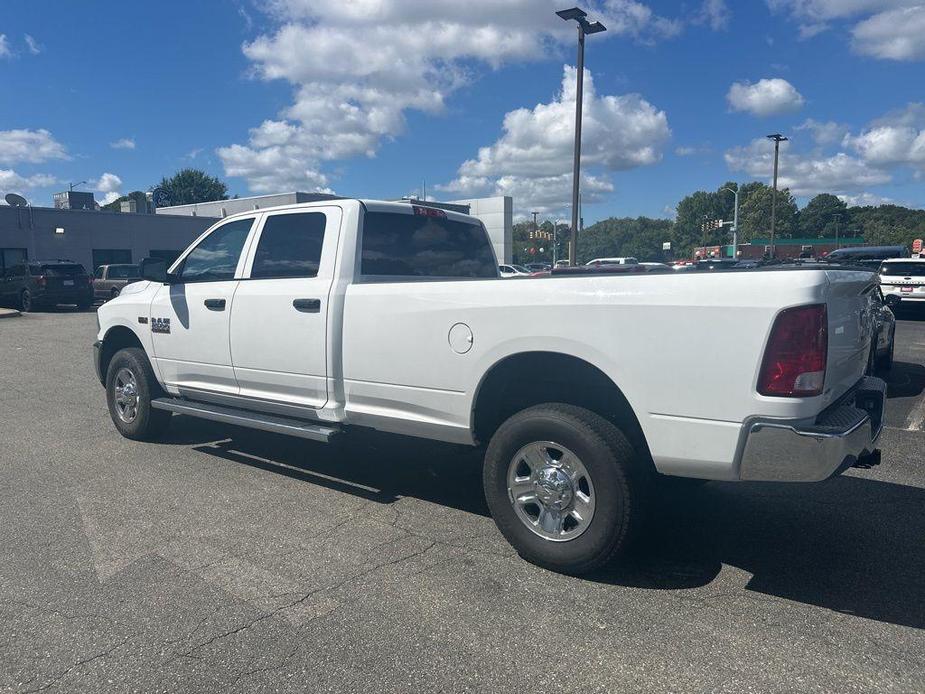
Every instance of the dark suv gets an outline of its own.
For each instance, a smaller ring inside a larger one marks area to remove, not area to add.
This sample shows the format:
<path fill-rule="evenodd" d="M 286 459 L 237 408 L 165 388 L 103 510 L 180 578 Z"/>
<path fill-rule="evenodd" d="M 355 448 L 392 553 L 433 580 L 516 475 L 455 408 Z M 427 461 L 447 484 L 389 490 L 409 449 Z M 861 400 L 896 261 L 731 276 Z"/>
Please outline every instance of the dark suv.
<path fill-rule="evenodd" d="M 90 278 L 83 266 L 68 260 L 54 260 L 52 261 L 30 261 L 10 266 L 0 281 L 0 303 L 13 306 L 25 312 L 33 311 L 43 306 L 51 307 L 58 304 L 75 304 L 82 310 L 89 308 L 93 300 L 93 291 Z"/>

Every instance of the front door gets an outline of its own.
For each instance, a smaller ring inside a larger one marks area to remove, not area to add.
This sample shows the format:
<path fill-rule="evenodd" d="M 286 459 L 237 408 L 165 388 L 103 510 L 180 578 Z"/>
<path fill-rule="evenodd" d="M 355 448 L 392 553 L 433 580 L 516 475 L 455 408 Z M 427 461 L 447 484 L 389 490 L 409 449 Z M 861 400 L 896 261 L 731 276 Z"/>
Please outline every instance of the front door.
<path fill-rule="evenodd" d="M 247 268 L 235 294 L 231 317 L 231 352 L 240 395 L 267 401 L 312 408 L 322 408 L 327 400 L 327 328 L 328 298 L 333 279 L 334 263 L 342 211 L 337 206 L 316 208 L 267 213 L 252 243 Z"/>
<path fill-rule="evenodd" d="M 150 305 L 150 323 L 155 359 L 162 379 L 166 385 L 184 389 L 191 389 L 235 394 L 239 391 L 232 367 L 229 340 L 229 325 L 233 299 L 238 284 L 239 264 L 243 268 L 243 251 L 255 218 L 249 217 L 228 222 L 215 228 L 182 258 L 171 283 L 161 287 Z"/>

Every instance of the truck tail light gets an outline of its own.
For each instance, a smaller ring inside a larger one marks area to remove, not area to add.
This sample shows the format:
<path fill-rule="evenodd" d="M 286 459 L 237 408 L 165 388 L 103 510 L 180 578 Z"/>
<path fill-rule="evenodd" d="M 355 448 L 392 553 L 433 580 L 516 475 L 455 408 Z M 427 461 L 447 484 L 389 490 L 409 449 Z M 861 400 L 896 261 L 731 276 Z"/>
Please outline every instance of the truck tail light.
<path fill-rule="evenodd" d="M 824 304 L 787 308 L 776 317 L 766 349 L 758 381 L 758 391 L 761 395 L 787 397 L 806 397 L 819 395 L 823 389 L 827 359 L 827 312 Z"/>

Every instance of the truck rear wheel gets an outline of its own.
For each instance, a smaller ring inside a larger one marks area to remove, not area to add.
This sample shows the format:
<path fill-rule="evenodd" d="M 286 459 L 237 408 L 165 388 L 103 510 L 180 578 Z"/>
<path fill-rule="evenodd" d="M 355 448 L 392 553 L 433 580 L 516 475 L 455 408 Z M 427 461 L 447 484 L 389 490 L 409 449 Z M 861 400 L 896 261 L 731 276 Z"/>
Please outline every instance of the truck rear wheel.
<path fill-rule="evenodd" d="M 161 391 L 145 352 L 138 347 L 120 349 L 113 357 L 107 370 L 106 385 L 107 402 L 112 420 L 117 429 L 124 437 L 135 440 L 153 440 L 159 438 L 166 430 L 170 423 L 172 414 L 167 411 L 152 409 L 151 400 L 161 395 Z"/>
<path fill-rule="evenodd" d="M 639 525 L 648 494 L 649 477 L 623 433 L 609 421 L 586 409 L 570 405 L 551 403 L 531 407 L 512 416 L 500 426 L 490 441 L 485 457 L 483 479 L 487 502 L 499 530 L 524 559 L 543 567 L 568 574 L 586 573 L 607 564 L 622 553 Z"/>

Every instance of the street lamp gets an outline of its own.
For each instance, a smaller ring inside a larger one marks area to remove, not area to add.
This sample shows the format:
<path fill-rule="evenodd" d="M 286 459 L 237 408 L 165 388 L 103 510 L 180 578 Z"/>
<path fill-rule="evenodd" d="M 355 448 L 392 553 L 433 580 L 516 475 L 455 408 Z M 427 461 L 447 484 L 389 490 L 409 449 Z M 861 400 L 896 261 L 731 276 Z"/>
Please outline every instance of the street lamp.
<path fill-rule="evenodd" d="M 732 227 L 733 241 L 733 259 L 736 259 L 738 251 L 737 246 L 738 219 L 739 213 L 739 188 L 738 184 L 736 189 L 725 187 L 722 190 L 734 193 L 735 198 L 734 201 L 734 218 Z"/>
<path fill-rule="evenodd" d="M 606 31 L 606 27 L 598 21 L 592 22 L 587 21 L 587 13 L 579 8 L 574 7 L 569 9 L 557 11 L 556 14 L 566 21 L 576 20 L 578 27 L 578 46 L 575 137 L 574 152 L 572 204 L 572 220 L 569 253 L 569 266 L 575 266 L 577 255 L 577 234 L 579 219 L 580 160 L 583 90 L 584 55 L 585 35 L 598 33 Z"/>
<path fill-rule="evenodd" d="M 790 139 L 776 132 L 775 134 L 767 135 L 767 139 L 774 141 L 775 145 L 774 158 L 771 221 L 770 252 L 771 257 L 775 258 L 776 202 L 777 197 L 778 175 L 779 151 L 781 141 L 787 141 Z"/>

